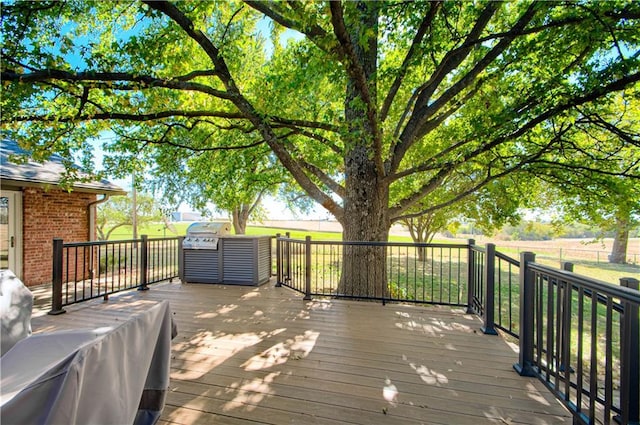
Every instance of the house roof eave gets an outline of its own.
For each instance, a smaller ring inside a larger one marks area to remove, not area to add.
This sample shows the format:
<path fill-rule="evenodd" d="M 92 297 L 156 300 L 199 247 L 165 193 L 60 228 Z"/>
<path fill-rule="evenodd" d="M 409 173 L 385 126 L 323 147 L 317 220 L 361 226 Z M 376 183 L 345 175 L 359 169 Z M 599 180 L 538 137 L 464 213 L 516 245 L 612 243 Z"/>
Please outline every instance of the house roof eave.
<path fill-rule="evenodd" d="M 46 188 L 51 187 L 63 188 L 60 183 L 66 173 L 66 168 L 63 158 L 53 153 L 50 158 L 43 162 L 32 161 L 29 157 L 29 153 L 23 149 L 15 142 L 8 140 L 2 140 L 0 146 L 0 182 L 1 186 L 34 187 Z M 81 181 L 71 182 L 70 188 L 74 191 L 115 195 L 126 195 L 127 192 L 117 185 L 105 179 L 93 180 L 92 176 L 82 171 L 79 167 L 75 167 Z M 30 159 L 22 163 L 11 163 L 11 155 L 21 155 Z"/>
<path fill-rule="evenodd" d="M 59 184 L 43 181 L 38 181 L 18 179 L 13 179 L 2 177 L 0 180 L 0 188 L 7 190 L 31 187 L 32 188 L 41 188 L 47 190 L 53 188 L 62 189 Z M 106 186 L 96 186 L 88 184 L 80 184 L 73 184 L 70 189 L 71 192 L 93 193 L 100 194 L 107 194 L 111 196 L 125 196 L 128 192 L 116 185 Z"/>

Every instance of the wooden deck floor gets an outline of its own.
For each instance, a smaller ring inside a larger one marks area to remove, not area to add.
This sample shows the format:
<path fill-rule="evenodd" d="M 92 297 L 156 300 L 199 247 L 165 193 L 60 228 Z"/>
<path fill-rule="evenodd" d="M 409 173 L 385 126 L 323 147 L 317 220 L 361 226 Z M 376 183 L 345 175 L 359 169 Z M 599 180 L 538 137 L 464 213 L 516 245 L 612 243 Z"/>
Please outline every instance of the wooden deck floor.
<path fill-rule="evenodd" d="M 285 288 L 276 288 L 271 284 L 255 287 L 169 283 L 153 285 L 150 291 L 125 293 L 111 298 L 107 303 L 95 301 L 69 307 L 66 314 L 52 317 L 37 311 L 33 319 L 34 332 L 102 325 L 118 320 L 128 311 L 155 300 L 169 299 L 180 332 L 173 342 L 171 385 L 161 423 L 166 424 L 313 424 L 555 424 L 572 422 L 570 415 L 536 379 L 519 377 L 511 368 L 518 356 L 501 337 L 482 335 L 478 318 L 450 308 L 413 306 L 330 300 L 303 301 L 300 296 Z"/>

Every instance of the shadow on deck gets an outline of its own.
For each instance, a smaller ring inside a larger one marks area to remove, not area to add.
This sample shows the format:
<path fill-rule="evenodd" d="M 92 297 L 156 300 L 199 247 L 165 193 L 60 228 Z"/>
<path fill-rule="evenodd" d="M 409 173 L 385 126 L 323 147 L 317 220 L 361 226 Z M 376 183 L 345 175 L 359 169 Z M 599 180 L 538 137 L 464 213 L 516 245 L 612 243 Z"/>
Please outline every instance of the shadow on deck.
<path fill-rule="evenodd" d="M 168 299 L 180 332 L 173 342 L 171 386 L 160 423 L 193 424 L 299 423 L 348 424 L 547 424 L 572 423 L 572 417 L 537 379 L 520 377 L 511 367 L 519 359 L 513 348 L 501 337 L 481 334 L 479 319 L 458 309 L 330 300 L 303 301 L 301 296 L 285 288 L 275 288 L 272 283 L 257 287 L 163 283 L 154 285 L 146 292 L 133 291 L 111 296 L 108 302 L 97 300 L 67 307 L 67 314 L 47 317 L 45 308 L 34 312 L 33 332 L 105 325 L 123 319 L 128 305 Z"/>

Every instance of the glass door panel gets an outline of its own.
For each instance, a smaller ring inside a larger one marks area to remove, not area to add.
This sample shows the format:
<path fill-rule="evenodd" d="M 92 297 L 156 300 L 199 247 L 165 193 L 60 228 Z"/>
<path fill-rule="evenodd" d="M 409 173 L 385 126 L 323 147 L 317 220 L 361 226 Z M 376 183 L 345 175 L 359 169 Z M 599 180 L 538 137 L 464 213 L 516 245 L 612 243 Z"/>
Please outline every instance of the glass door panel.
<path fill-rule="evenodd" d="M 0 269 L 5 269 L 9 268 L 9 251 L 11 239 L 9 229 L 9 197 L 3 196 L 0 199 Z"/>
<path fill-rule="evenodd" d="M 22 224 L 21 220 L 22 208 L 22 192 L 2 190 L 0 192 L 0 269 L 11 269 L 20 279 L 21 275 L 21 250 Z"/>

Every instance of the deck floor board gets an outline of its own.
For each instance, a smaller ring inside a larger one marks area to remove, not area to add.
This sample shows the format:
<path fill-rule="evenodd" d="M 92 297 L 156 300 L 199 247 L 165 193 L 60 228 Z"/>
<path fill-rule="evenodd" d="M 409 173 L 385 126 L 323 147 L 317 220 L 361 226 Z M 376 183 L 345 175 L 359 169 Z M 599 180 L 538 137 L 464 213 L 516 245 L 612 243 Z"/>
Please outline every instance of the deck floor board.
<path fill-rule="evenodd" d="M 171 384 L 160 424 L 428 424 L 572 424 L 571 416 L 538 380 L 518 376 L 511 367 L 519 357 L 502 337 L 481 334 L 479 318 L 454 308 L 330 300 L 304 301 L 301 296 L 285 288 L 276 288 L 270 283 L 257 287 L 161 283 L 144 292 L 134 291 L 111 296 L 109 301 L 96 300 L 66 307 L 67 313 L 57 316 L 43 315 L 44 305 L 32 321 L 34 332 L 113 325 L 135 310 L 164 299 L 169 300 L 179 332 L 172 345 Z"/>

